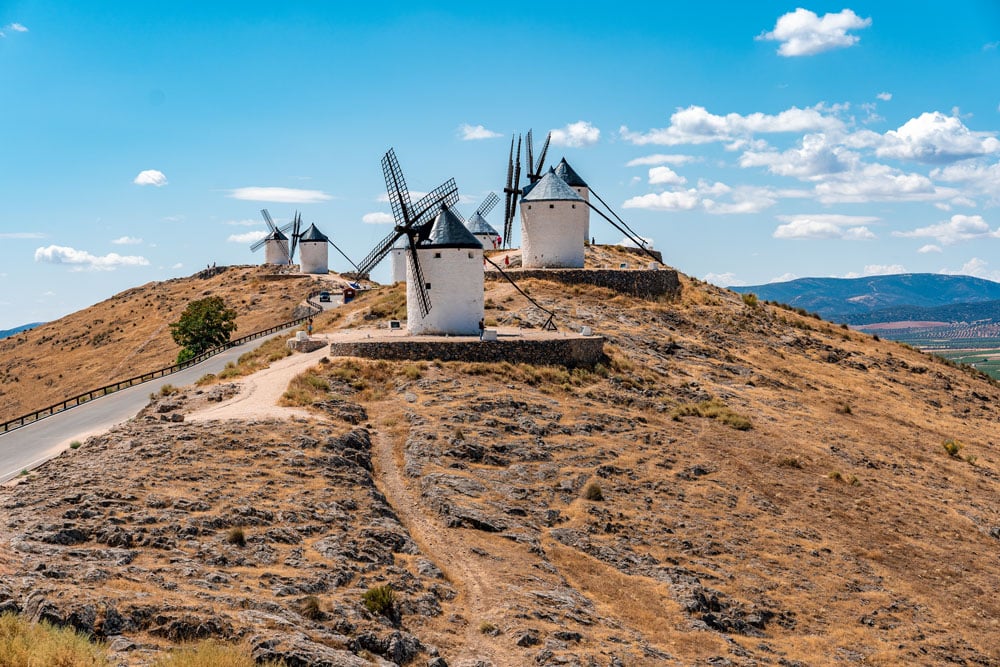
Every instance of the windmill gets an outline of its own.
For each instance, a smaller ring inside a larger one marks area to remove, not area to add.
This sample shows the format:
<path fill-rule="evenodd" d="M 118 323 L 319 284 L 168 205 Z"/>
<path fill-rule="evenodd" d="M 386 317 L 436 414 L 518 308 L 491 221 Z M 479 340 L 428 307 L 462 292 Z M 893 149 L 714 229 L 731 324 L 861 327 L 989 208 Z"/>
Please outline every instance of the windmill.
<path fill-rule="evenodd" d="M 301 216 L 297 211 L 291 222 L 280 228 L 275 225 L 267 209 L 262 209 L 261 214 L 270 231 L 267 235 L 250 246 L 251 251 L 255 252 L 265 246 L 265 264 L 286 265 L 291 264 L 300 234 Z M 291 232 L 291 247 L 289 247 L 289 238 L 287 232 Z"/>
<path fill-rule="evenodd" d="M 489 224 L 485 218 L 493 209 L 499 201 L 499 197 L 492 191 L 477 209 L 465 222 L 466 226 L 473 235 L 480 241 L 485 249 L 496 249 L 498 246 L 499 233 Z"/>
<path fill-rule="evenodd" d="M 431 224 L 442 209 L 452 206 L 458 202 L 457 186 L 453 178 L 449 179 L 416 202 L 412 203 L 402 170 L 392 148 L 381 159 L 389 201 L 395 223 L 393 231 L 375 246 L 357 267 L 359 275 L 367 274 L 390 252 L 397 241 L 405 237 L 409 256 L 409 274 L 408 287 L 412 283 L 421 316 L 425 318 L 431 309 L 431 303 L 417 251 L 417 243 L 427 237 Z"/>
<path fill-rule="evenodd" d="M 506 247 L 510 247 L 510 241 L 514 218 L 517 208 L 518 199 L 528 193 L 533 185 L 541 179 L 545 159 L 551 139 L 551 131 L 547 136 L 537 161 L 534 160 L 532 132 L 529 128 L 528 134 L 523 137 L 526 150 L 528 184 L 522 189 L 520 184 L 522 136 L 518 134 L 517 141 L 516 159 L 514 148 L 514 138 L 512 137 L 508 166 L 506 185 L 504 189 L 505 197 L 505 209 L 503 243 Z"/>

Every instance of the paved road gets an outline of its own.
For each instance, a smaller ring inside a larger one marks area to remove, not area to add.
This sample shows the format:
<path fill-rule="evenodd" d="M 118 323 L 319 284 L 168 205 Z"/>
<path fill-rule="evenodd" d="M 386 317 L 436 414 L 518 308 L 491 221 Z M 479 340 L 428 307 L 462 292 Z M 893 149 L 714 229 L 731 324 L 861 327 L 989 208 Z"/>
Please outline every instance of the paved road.
<path fill-rule="evenodd" d="M 0 483 L 17 476 L 22 470 L 29 469 L 55 456 L 67 448 L 71 442 L 101 433 L 131 418 L 149 402 L 149 395 L 167 384 L 182 386 L 191 384 L 207 373 L 219 373 L 229 361 L 234 361 L 242 354 L 260 345 L 264 339 L 257 339 L 226 351 L 199 364 L 173 374 L 108 395 L 40 420 L 31 424 L 0 435 Z M 341 305 L 336 300 L 332 303 L 323 303 L 324 310 Z M 296 328 L 291 326 L 286 332 Z"/>

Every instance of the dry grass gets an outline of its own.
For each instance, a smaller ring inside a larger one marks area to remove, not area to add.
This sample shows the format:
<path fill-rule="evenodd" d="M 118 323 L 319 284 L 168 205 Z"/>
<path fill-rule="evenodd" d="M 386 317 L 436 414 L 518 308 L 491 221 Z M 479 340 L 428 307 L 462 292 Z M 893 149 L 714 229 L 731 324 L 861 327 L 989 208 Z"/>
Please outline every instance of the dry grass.
<path fill-rule="evenodd" d="M 0 667 L 109 667 L 113 663 L 106 657 L 104 645 L 92 643 L 86 636 L 69 629 L 56 628 L 46 623 L 34 624 L 19 616 L 7 613 L 0 616 Z"/>
<path fill-rule="evenodd" d="M 676 421 L 680 421 L 682 417 L 691 416 L 706 418 L 715 420 L 737 430 L 745 431 L 753 428 L 752 422 L 746 417 L 737 413 L 716 398 L 698 403 L 685 403 L 673 409 L 671 413 L 671 418 Z"/>
<path fill-rule="evenodd" d="M 279 662 L 270 662 L 258 663 L 254 661 L 250 649 L 247 645 L 230 645 L 214 641 L 204 641 L 193 646 L 180 648 L 172 651 L 164 657 L 155 662 L 153 667 L 258 667 L 262 665 L 266 667 L 281 667 L 285 663 Z"/>

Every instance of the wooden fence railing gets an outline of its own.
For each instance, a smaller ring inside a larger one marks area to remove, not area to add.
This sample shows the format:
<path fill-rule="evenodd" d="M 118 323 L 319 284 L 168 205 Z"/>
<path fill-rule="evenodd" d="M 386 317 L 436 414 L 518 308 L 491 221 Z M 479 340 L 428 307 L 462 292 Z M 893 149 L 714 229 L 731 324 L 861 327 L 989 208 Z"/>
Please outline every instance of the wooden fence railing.
<path fill-rule="evenodd" d="M 0 423 L 0 435 L 50 416 L 124 389 L 170 375 L 198 364 L 226 350 L 305 322 L 314 315 L 324 309 L 312 299 L 320 292 L 313 292 L 305 300 L 312 310 L 311 314 L 282 323 L 228 342 L 221 346 L 206 351 L 187 361 L 159 369 L 88 391 L 25 415 Z"/>

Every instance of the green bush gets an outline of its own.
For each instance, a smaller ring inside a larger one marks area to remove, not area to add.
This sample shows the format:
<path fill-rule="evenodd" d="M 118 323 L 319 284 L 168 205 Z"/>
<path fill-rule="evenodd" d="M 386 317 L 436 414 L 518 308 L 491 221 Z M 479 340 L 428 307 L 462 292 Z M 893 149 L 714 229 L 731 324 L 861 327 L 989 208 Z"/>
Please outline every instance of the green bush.
<path fill-rule="evenodd" d="M 953 438 L 949 438 L 944 441 L 942 445 L 948 455 L 954 458 L 959 458 L 961 449 L 965 448 L 963 443 Z"/>
<path fill-rule="evenodd" d="M 379 614 L 388 617 L 394 613 L 395 609 L 395 595 L 393 590 L 389 584 L 369 588 L 362 596 L 362 601 L 366 609 L 373 614 Z"/>
<path fill-rule="evenodd" d="M 588 483 L 583 491 L 583 498 L 592 501 L 603 501 L 604 499 L 603 493 L 600 485 L 595 482 Z"/>
<path fill-rule="evenodd" d="M 78 440 L 74 440 L 69 445 L 71 449 L 77 449 L 81 447 L 82 443 Z"/>
<path fill-rule="evenodd" d="M 742 295 L 742 299 L 745 305 L 746 305 L 752 309 L 755 309 L 759 307 L 759 301 L 757 296 L 753 293 L 746 293 Z"/>

